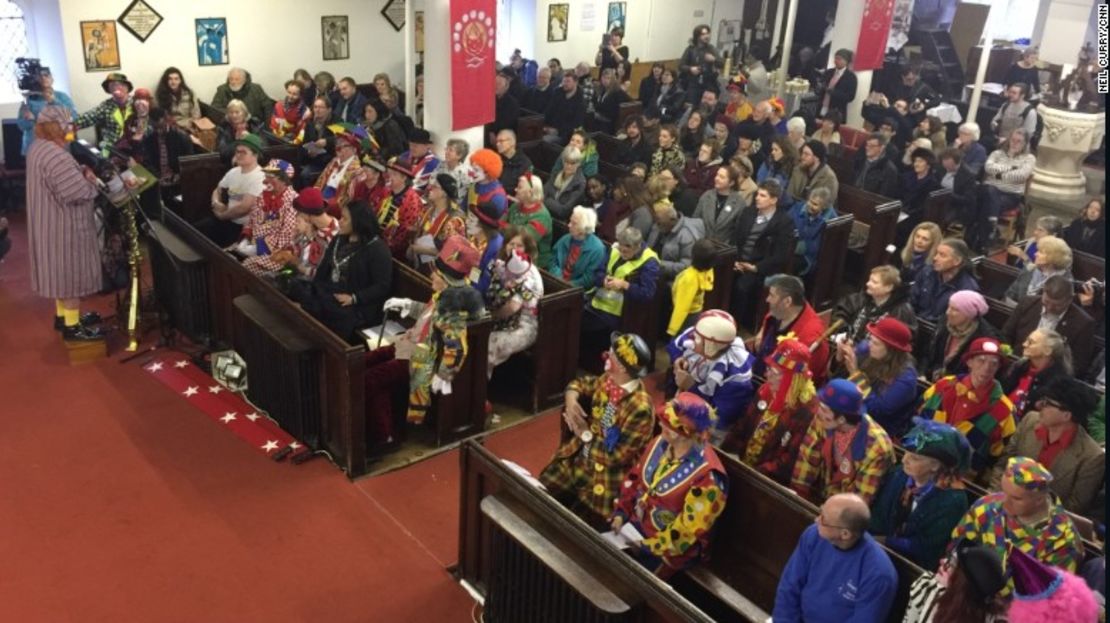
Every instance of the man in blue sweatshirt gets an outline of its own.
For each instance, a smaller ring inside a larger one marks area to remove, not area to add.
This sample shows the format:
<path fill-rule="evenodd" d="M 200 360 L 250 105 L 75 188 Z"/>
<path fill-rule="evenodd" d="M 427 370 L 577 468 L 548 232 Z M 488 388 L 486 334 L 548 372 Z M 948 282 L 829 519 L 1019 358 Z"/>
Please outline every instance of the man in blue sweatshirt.
<path fill-rule="evenodd" d="M 815 522 L 802 535 L 782 574 L 776 595 L 772 618 L 775 623 L 879 623 L 886 620 L 898 587 L 897 573 L 886 552 L 866 531 L 871 516 L 867 504 L 856 494 L 838 494 L 826 499 Z"/>

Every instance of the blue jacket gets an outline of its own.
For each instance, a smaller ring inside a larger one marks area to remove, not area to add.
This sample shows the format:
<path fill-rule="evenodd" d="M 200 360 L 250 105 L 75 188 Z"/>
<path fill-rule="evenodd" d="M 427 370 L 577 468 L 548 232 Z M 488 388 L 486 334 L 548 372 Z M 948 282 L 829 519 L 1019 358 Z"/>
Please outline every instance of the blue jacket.
<path fill-rule="evenodd" d="M 792 205 L 794 202 L 794 198 L 790 196 L 787 190 L 789 182 L 789 178 L 783 170 L 774 164 L 772 159 L 769 155 L 757 171 L 755 180 L 759 185 L 769 178 L 774 179 L 779 182 L 782 192 L 778 202 L 778 206 L 783 207 Z"/>
<path fill-rule="evenodd" d="M 957 291 L 965 290 L 980 291 L 979 285 L 968 269 L 962 269 L 950 282 L 943 282 L 939 273 L 935 272 L 931 265 L 926 265 L 914 282 L 911 290 L 910 299 L 911 305 L 918 317 L 932 322 L 936 322 L 944 317 L 950 296 Z"/>
<path fill-rule="evenodd" d="M 363 121 L 364 117 L 364 110 L 368 101 L 364 95 L 357 91 L 347 107 L 346 114 L 341 116 L 344 104 L 344 101 L 337 90 L 332 99 L 333 117 L 335 122 L 345 122 L 357 124 Z"/>
<path fill-rule="evenodd" d="M 772 619 L 777 623 L 880 623 L 886 620 L 898 588 L 898 576 L 888 555 L 868 533 L 851 550 L 840 550 L 819 535 L 817 525 L 810 525 L 803 533 L 781 576 L 776 594 Z"/>
<path fill-rule="evenodd" d="M 889 385 L 877 387 L 873 385 L 864 402 L 868 414 L 887 431 L 892 438 L 900 438 L 908 428 L 918 396 L 917 389 L 917 372 L 911 362 Z M 869 353 L 869 340 L 860 343 L 856 348 L 857 361 L 862 361 Z"/>
<path fill-rule="evenodd" d="M 481 273 L 479 280 L 473 287 L 484 295 L 488 289 L 492 276 L 492 269 L 504 243 L 504 238 L 501 233 L 497 233 L 493 238 L 489 239 L 486 248 L 479 261 L 479 266 Z"/>
<path fill-rule="evenodd" d="M 587 293 L 594 288 L 595 274 L 599 267 L 603 267 L 606 256 L 606 248 L 603 242 L 594 234 L 590 234 L 581 242 L 582 248 L 579 257 L 572 270 L 569 281 L 572 285 L 583 288 Z M 555 276 L 561 279 L 563 275 L 563 267 L 570 253 L 571 245 L 575 242 L 570 234 L 566 234 L 553 246 L 553 255 L 549 271 Z"/>
<path fill-rule="evenodd" d="M 717 429 L 728 430 L 745 413 L 754 393 L 752 382 L 752 368 L 753 358 L 746 349 L 742 338 L 737 337 L 729 347 L 717 355 L 716 359 L 708 360 L 694 351 L 695 328 L 691 327 L 682 332 L 666 346 L 671 363 L 680 358 L 686 358 L 695 383 L 689 390 L 705 400 L 716 409 L 718 417 Z"/>
<path fill-rule="evenodd" d="M 798 200 L 791 209 L 791 213 L 797 234 L 797 240 L 795 254 L 804 257 L 804 266 L 797 267 L 799 275 L 806 275 L 812 270 L 816 262 L 821 242 L 821 237 L 827 222 L 838 216 L 836 211 L 831 205 L 815 217 L 807 211 L 805 200 Z"/>
<path fill-rule="evenodd" d="M 26 155 L 28 149 L 34 138 L 34 129 L 38 115 L 48 104 L 43 96 L 32 96 L 20 107 L 17 117 L 17 125 L 23 132 L 21 155 Z M 77 118 L 78 114 L 71 98 L 65 92 L 54 90 L 54 105 L 61 106 L 68 110 L 72 120 Z M 29 110 L 33 117 L 31 120 L 24 119 L 23 114 L 25 110 Z"/>

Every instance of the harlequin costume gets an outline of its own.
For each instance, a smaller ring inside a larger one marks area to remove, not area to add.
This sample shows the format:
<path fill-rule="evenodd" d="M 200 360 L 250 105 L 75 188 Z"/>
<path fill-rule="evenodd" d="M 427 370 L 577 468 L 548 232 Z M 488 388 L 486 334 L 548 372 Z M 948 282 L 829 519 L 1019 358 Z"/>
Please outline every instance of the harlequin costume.
<path fill-rule="evenodd" d="M 400 155 L 400 159 L 410 162 L 413 180 L 412 186 L 418 193 L 423 194 L 428 183 L 439 166 L 439 161 L 429 148 L 425 154 L 417 159 L 412 158 L 411 151 L 406 151 Z M 409 143 L 428 145 L 433 145 L 429 132 L 422 128 L 415 128 L 409 136 Z"/>
<path fill-rule="evenodd" d="M 712 405 L 717 413 L 717 428 L 725 432 L 743 415 L 754 392 L 752 384 L 752 358 L 745 348 L 742 338 L 738 337 L 735 321 L 726 311 L 711 310 L 701 314 L 694 326 L 681 333 L 666 346 L 672 363 L 681 359 L 686 362 L 687 372 L 692 376 L 694 385 L 683 390 L 695 394 Z M 673 381 L 668 375 L 668 386 Z"/>
<path fill-rule="evenodd" d="M 777 391 L 773 391 L 770 382 L 762 384 L 757 393 L 756 401 L 750 404 L 744 418 L 736 424 L 721 448 L 736 453 L 742 461 L 783 485 L 789 485 L 800 446 L 817 410 L 816 390 L 808 366 L 810 351 L 804 344 L 794 339 L 787 339 L 780 342 L 773 353 L 766 360 L 767 365 L 776 367 L 783 375 Z"/>
<path fill-rule="evenodd" d="M 610 357 L 632 374 L 633 380 L 619 387 L 608 372 L 598 376 L 587 375 L 568 383 L 567 390 L 577 392 L 588 418 L 589 434 L 586 441 L 580 436 L 572 436 L 561 443 L 551 461 L 540 474 L 540 481 L 553 495 L 573 497 L 600 520 L 611 516 L 625 477 L 651 440 L 655 422 L 653 404 L 641 381 L 651 354 L 643 340 L 634 334 L 613 335 Z"/>
<path fill-rule="evenodd" d="M 1004 561 L 1004 565 L 1008 570 L 1010 549 L 1015 548 L 1046 564 L 1075 573 L 1084 556 L 1082 542 L 1071 519 L 1053 494 L 1046 492 L 1049 497 L 1049 507 L 1046 517 L 1035 525 L 1024 525 L 1015 517 L 1009 515 L 1004 507 L 1005 493 L 995 492 L 984 496 L 973 504 L 952 532 L 952 544 L 967 539 L 994 549 Z M 1005 478 L 1009 478 L 1019 487 L 1032 491 L 1046 491 L 1052 474 L 1037 462 L 1026 457 L 1014 457 L 1007 465 Z"/>
<path fill-rule="evenodd" d="M 320 190 L 327 204 L 329 213 L 338 217 L 342 209 L 350 200 L 348 187 L 361 166 L 358 153 L 342 162 L 338 155 L 331 160 L 318 177 L 314 186 Z M 345 142 L 354 146 L 359 150 L 361 141 L 357 136 L 349 133 L 343 133 L 336 136 L 337 143 Z"/>
<path fill-rule="evenodd" d="M 865 413 L 862 393 L 854 383 L 845 379 L 833 379 L 817 393 L 818 399 L 836 413 L 857 413 L 862 417 L 849 436 L 825 429 L 818 418 L 814 418 L 802 442 L 791 480 L 791 487 L 800 495 L 812 501 L 824 500 L 837 493 L 856 493 L 869 504 L 877 492 L 883 477 L 895 460 L 893 445 L 886 431 Z"/>
<path fill-rule="evenodd" d="M 369 155 L 363 155 L 361 160 L 362 166 L 359 171 L 375 170 L 379 175 L 377 182 L 371 185 L 367 184 L 365 180 L 358 177 L 352 180 L 347 189 L 352 201 L 366 201 L 376 213 L 382 202 L 390 193 L 385 181 L 386 165 Z"/>
<path fill-rule="evenodd" d="M 295 145 L 300 145 L 304 139 L 304 128 L 311 117 L 308 106 L 301 100 L 292 106 L 287 105 L 286 101 L 282 100 L 275 103 L 272 115 L 269 120 L 269 129 L 276 137 L 288 140 Z"/>
<path fill-rule="evenodd" d="M 682 456 L 674 456 L 672 447 L 663 434 L 655 437 L 623 483 L 613 516 L 631 524 L 644 536 L 638 558 L 655 574 L 665 579 L 675 572 L 692 566 L 707 557 L 713 523 L 725 508 L 728 486 L 727 472 L 707 439 L 714 417 L 712 408 L 698 396 L 684 392 L 659 410 L 659 420 L 662 426 L 681 436 L 694 439 L 696 443 Z"/>
<path fill-rule="evenodd" d="M 246 260 L 244 264 L 248 269 L 257 274 L 275 271 L 281 268 L 270 256 L 275 252 L 292 247 L 296 226 L 296 210 L 293 205 L 298 195 L 290 183 L 295 173 L 293 165 L 283 160 L 273 159 L 262 169 L 266 174 L 277 176 L 287 185 L 281 194 L 276 194 L 267 189 L 263 191 L 258 202 L 250 212 L 247 223 L 242 230 L 242 238 L 256 247 L 257 255 Z"/>
<path fill-rule="evenodd" d="M 474 287 L 484 295 L 490 286 L 493 264 L 499 256 L 505 241 L 499 230 L 500 219 L 501 215 L 494 204 L 489 202 L 483 202 L 471 207 L 470 212 L 484 228 L 469 239 L 481 254 L 478 265 L 480 273 L 477 278 Z"/>
<path fill-rule="evenodd" d="M 389 191 L 381 201 L 377 208 L 377 217 L 383 232 L 383 238 L 387 241 L 394 257 L 403 260 L 412 240 L 412 235 L 424 211 L 423 200 L 410 184 L 406 184 L 403 190 L 396 192 Z M 391 170 L 399 171 L 411 179 L 412 171 L 407 162 L 393 158 L 388 166 Z"/>
<path fill-rule="evenodd" d="M 307 235 L 299 233 L 295 234 L 291 248 L 294 260 L 298 264 L 300 277 L 310 281 L 314 277 L 315 271 L 331 241 L 338 233 L 338 220 L 325 213 L 325 205 L 318 189 L 310 187 L 301 190 L 293 204 L 295 210 L 311 217 L 326 217 L 328 223 L 323 227 L 312 226 L 312 232 Z M 279 270 L 283 267 L 276 263 L 271 256 L 260 258 L 251 258 L 244 264 L 253 272 L 260 275 L 268 266 L 274 266 L 273 270 Z"/>
<path fill-rule="evenodd" d="M 499 180 L 503 167 L 500 156 L 491 149 L 480 149 L 470 156 L 471 165 L 478 170 L 480 179 L 470 189 L 467 200 L 467 209 L 472 209 L 482 202 L 492 203 L 497 209 L 499 216 L 504 215 L 508 208 L 508 200 L 506 192 Z"/>
<path fill-rule="evenodd" d="M 116 102 L 114 98 L 109 97 L 94 108 L 79 115 L 72 121 L 76 129 L 80 129 L 92 126 L 99 128 L 101 132 L 101 140 L 98 146 L 106 148 L 115 144 L 123 134 L 126 122 L 134 113 L 130 96 L 122 106 Z M 112 72 L 108 74 L 102 85 L 104 92 L 110 93 L 109 87 L 112 82 L 119 82 L 126 85 L 129 94 L 133 89 L 133 85 L 124 74 Z"/>
<path fill-rule="evenodd" d="M 414 317 L 417 323 L 407 332 L 415 346 L 408 361 L 395 359 L 395 346 L 379 348 L 367 353 L 365 384 L 369 433 L 374 441 L 385 442 L 392 438 L 394 422 L 391 391 L 399 387 L 408 386 L 407 422 L 422 424 L 430 405 L 433 388 L 447 386 L 448 393 L 451 381 L 464 364 L 467 354 L 467 323 L 481 316 L 484 312 L 480 296 L 469 284 L 467 278 L 477 259 L 476 251 L 463 237 L 456 236 L 449 239 L 437 258 L 436 268 L 448 287 L 425 302 L 394 298 L 386 302 L 386 311 L 399 311 L 403 317 Z"/>
<path fill-rule="evenodd" d="M 494 314 L 503 306 L 516 301 L 520 306 L 516 313 L 504 318 L 496 319 L 489 340 L 487 374 L 492 375 L 493 369 L 516 353 L 524 351 L 534 344 L 538 333 L 538 303 L 544 292 L 542 279 L 539 270 L 523 252 L 515 250 L 507 260 L 496 260 L 490 285 L 486 293 L 487 308 Z"/>
<path fill-rule="evenodd" d="M 447 207 L 436 214 L 430 203 L 427 210 L 421 217 L 417 226 L 417 236 L 430 235 L 436 242 L 437 248 L 440 248 L 447 238 L 453 235 L 460 235 L 465 236 L 466 232 L 465 214 L 460 209 L 457 202 L 457 195 L 458 183 L 452 175 L 441 173 L 436 176 L 436 183 L 444 192 L 447 198 Z"/>

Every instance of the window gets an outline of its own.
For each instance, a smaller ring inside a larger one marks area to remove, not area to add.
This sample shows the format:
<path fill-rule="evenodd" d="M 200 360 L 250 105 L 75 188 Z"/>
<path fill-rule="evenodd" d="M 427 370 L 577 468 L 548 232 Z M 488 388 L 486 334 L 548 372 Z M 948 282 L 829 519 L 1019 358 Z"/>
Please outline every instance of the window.
<path fill-rule="evenodd" d="M 21 100 L 21 93 L 18 87 L 18 77 L 15 62 L 16 58 L 27 56 L 29 49 L 23 10 L 10 0 L 0 0 L 0 101 L 12 102 Z"/>

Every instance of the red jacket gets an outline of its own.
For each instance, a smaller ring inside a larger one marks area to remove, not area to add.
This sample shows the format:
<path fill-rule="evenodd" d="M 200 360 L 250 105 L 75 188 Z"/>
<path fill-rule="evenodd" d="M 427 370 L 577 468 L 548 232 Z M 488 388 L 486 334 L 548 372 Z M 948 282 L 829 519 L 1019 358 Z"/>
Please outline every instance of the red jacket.
<path fill-rule="evenodd" d="M 769 334 L 783 335 L 792 332 L 796 338 L 804 344 L 811 347 L 827 328 L 825 323 L 814 310 L 810 304 L 806 303 L 801 313 L 792 324 L 776 332 L 771 327 L 770 322 L 772 318 L 769 313 L 764 318 L 761 325 L 761 331 L 764 337 L 763 344 L 769 344 L 771 349 L 764 353 L 760 347 L 760 356 L 765 357 L 773 351 L 776 341 L 767 342 Z M 828 341 L 823 339 L 816 349 L 811 351 L 810 368 L 813 374 L 814 383 L 819 389 L 827 379 L 827 373 L 829 353 Z"/>

